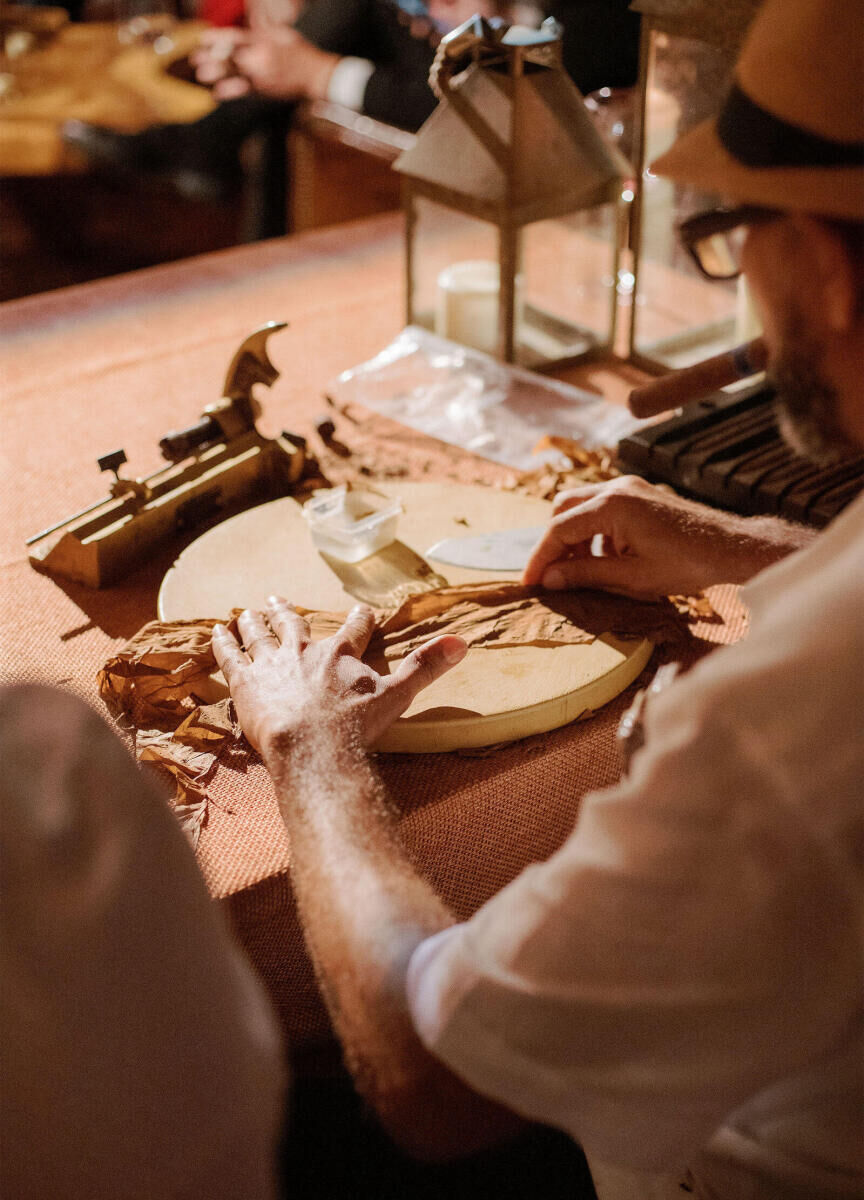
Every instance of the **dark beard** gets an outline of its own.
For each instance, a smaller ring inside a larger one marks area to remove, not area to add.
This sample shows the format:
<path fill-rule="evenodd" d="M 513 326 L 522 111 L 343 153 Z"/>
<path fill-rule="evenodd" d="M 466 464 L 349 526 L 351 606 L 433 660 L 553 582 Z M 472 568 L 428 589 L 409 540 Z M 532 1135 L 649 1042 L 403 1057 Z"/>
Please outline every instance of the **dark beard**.
<path fill-rule="evenodd" d="M 768 379 L 776 390 L 775 405 L 781 435 L 794 451 L 821 466 L 831 465 L 860 452 L 839 425 L 837 419 L 839 400 L 836 390 L 820 373 L 818 347 L 799 328 L 788 328 L 776 360 L 769 366 Z"/>

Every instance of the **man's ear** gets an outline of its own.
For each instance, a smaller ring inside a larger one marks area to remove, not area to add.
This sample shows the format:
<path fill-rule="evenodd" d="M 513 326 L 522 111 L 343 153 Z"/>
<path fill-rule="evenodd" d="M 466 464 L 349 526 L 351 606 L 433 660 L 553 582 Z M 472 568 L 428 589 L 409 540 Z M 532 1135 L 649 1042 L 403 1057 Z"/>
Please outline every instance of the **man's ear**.
<path fill-rule="evenodd" d="M 814 326 L 834 334 L 846 334 L 855 326 L 859 313 L 859 302 L 857 272 L 848 247 L 841 233 L 829 224 L 816 218 L 801 214 L 790 216 L 789 231 L 794 240 L 790 250 L 803 269 L 801 278 L 806 278 L 807 285 L 800 299 Z"/>

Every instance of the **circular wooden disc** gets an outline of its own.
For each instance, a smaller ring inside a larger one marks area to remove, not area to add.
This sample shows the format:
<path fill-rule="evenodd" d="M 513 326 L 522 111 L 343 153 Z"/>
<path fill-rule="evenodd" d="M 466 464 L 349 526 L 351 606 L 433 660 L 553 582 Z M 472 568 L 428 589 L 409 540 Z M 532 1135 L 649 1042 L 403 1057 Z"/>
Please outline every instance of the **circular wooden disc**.
<path fill-rule="evenodd" d="M 314 547 L 298 504 L 287 497 L 245 512 L 209 530 L 185 550 L 163 580 L 157 607 L 162 620 L 223 617 L 236 607 L 261 607 L 274 592 L 305 608 L 346 611 L 359 599 L 382 606 L 397 599 L 397 592 L 429 578 L 429 566 L 452 584 L 498 579 L 519 580 L 516 573 L 471 570 L 422 560 L 426 550 L 442 538 L 545 523 L 551 512 L 550 502 L 489 488 L 443 483 L 375 483 L 376 489 L 402 499 L 396 544 L 352 566 L 326 559 Z M 434 752 L 496 744 L 552 729 L 591 713 L 615 697 L 634 680 L 649 659 L 653 645 L 645 639 L 624 640 L 606 635 L 589 644 L 471 649 L 462 663 L 422 692 L 376 747 L 379 751 Z"/>

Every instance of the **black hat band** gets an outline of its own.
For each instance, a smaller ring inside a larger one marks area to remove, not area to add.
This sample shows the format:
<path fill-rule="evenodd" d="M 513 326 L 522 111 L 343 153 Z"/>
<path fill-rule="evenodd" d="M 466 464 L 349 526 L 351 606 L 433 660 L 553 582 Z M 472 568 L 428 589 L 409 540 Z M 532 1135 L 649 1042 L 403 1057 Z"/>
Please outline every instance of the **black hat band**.
<path fill-rule="evenodd" d="M 822 137 L 775 116 L 757 104 L 735 83 L 732 87 L 717 121 L 717 133 L 723 146 L 737 160 L 747 167 L 864 167 L 864 141 L 839 141 Z"/>

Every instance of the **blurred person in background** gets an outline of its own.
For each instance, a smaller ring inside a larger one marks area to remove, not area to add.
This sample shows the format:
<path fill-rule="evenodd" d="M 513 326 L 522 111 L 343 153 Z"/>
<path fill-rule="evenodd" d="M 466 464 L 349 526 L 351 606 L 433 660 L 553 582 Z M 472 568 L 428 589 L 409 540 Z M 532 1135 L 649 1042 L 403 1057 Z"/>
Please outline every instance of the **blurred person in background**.
<path fill-rule="evenodd" d="M 438 102 L 427 81 L 440 37 L 476 13 L 489 17 L 506 7 L 487 0 L 337 0 L 251 0 L 244 11 L 243 0 L 205 0 L 202 15 L 221 26 L 206 32 L 191 59 L 197 80 L 211 89 L 220 103 L 210 114 L 191 124 L 156 125 L 133 135 L 77 120 L 65 123 L 63 139 L 99 164 L 143 177 L 159 178 L 190 198 L 220 200 L 236 190 L 242 178 L 237 154 L 249 134 L 270 127 L 283 128 L 294 103 L 303 100 L 327 100 L 413 132 L 430 116 Z M 639 17 L 628 11 L 629 0 L 557 0 L 535 16 L 553 15 L 564 25 L 564 62 L 580 91 L 632 85 L 637 75 Z"/>

